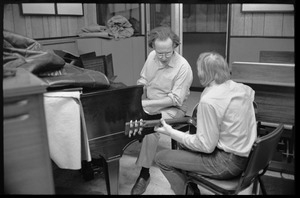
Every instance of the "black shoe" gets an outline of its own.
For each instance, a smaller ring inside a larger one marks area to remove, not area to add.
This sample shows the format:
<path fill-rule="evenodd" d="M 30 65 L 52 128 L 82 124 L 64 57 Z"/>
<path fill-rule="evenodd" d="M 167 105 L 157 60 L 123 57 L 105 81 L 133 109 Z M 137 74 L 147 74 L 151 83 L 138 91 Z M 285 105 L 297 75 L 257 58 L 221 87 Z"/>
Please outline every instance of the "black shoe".
<path fill-rule="evenodd" d="M 146 190 L 146 189 L 150 182 L 150 176 L 146 181 L 144 178 L 140 177 L 139 176 L 131 191 L 131 195 L 142 195 Z"/>
<path fill-rule="evenodd" d="M 194 185 L 189 184 L 187 188 L 186 196 L 187 195 L 200 195 L 201 194 L 199 189 L 198 188 L 196 184 L 196 186 Z"/>

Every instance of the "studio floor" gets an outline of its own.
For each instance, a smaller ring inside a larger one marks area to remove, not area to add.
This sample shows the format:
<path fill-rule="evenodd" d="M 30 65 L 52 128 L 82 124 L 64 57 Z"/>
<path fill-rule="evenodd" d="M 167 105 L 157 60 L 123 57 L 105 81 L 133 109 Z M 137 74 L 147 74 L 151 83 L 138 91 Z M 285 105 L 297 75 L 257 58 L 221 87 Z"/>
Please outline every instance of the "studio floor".
<path fill-rule="evenodd" d="M 94 179 L 86 181 L 79 170 L 73 170 L 59 169 L 53 162 L 53 169 L 55 189 L 55 194 L 86 195 L 107 195 L 104 173 L 100 173 L 95 175 Z M 131 189 L 135 182 L 140 170 L 140 168 L 135 165 L 135 162 L 141 146 L 140 142 L 136 141 L 129 146 L 124 152 L 122 157 L 120 159 L 119 186 L 119 195 L 130 195 Z M 295 180 L 293 175 L 279 173 L 271 171 L 267 171 L 263 179 L 268 194 L 273 195 L 295 195 Z M 151 178 L 150 183 L 144 195 L 174 195 L 173 191 L 171 190 L 168 182 L 157 166 L 154 163 L 150 170 Z M 188 102 L 188 115 L 191 115 L 193 108 L 199 100 L 200 94 L 199 92 L 191 92 Z M 169 137 L 162 135 L 160 139 L 158 150 L 171 148 L 171 141 Z M 202 194 L 211 194 L 209 191 L 201 191 Z M 240 194 L 247 194 L 251 191 L 247 190 Z"/>

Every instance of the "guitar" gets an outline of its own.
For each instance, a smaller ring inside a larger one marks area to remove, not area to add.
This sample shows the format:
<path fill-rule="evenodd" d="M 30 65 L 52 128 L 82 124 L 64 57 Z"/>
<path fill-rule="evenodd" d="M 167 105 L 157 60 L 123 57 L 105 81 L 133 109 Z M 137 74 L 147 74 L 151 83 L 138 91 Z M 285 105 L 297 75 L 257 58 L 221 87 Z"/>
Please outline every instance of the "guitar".
<path fill-rule="evenodd" d="M 136 128 L 138 132 L 141 128 L 148 128 L 157 126 L 161 125 L 161 120 L 159 119 L 155 119 L 157 120 L 143 120 L 137 121 L 137 125 L 136 126 L 135 121 L 125 123 L 125 135 L 128 136 L 130 131 L 134 131 Z M 196 126 L 196 122 L 194 118 L 190 117 L 183 117 L 183 118 L 165 119 L 165 121 L 166 123 L 171 125 L 174 124 L 190 124 Z"/>

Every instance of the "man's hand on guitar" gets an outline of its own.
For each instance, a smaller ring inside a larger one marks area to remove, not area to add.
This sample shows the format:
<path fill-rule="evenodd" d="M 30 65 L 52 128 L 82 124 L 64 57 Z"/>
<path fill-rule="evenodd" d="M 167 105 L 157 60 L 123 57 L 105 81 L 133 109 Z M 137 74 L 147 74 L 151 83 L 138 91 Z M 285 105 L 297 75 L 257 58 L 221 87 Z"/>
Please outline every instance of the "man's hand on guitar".
<path fill-rule="evenodd" d="M 134 120 L 136 121 L 132 121 L 132 119 L 129 124 L 129 128 L 128 135 L 130 139 L 131 135 L 135 136 L 137 132 L 140 136 L 143 129 L 143 121 L 141 118 L 140 121 Z"/>
<path fill-rule="evenodd" d="M 171 126 L 165 122 L 165 121 L 163 118 L 160 120 L 161 124 L 154 127 L 154 130 L 159 133 L 165 134 L 166 135 L 170 135 L 170 131 L 173 129 L 172 126 Z"/>

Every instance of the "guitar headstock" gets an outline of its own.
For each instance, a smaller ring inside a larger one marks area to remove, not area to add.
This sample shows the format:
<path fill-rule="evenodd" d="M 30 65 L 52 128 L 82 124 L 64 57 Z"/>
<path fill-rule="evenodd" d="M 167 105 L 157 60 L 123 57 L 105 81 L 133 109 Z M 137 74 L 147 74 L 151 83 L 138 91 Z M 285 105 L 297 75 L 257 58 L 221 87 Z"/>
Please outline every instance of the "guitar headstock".
<path fill-rule="evenodd" d="M 131 137 L 131 134 L 135 135 L 137 133 L 140 135 L 144 123 L 145 123 L 142 119 L 138 121 L 133 121 L 131 120 L 130 122 L 126 122 L 125 125 L 125 135 Z"/>

